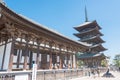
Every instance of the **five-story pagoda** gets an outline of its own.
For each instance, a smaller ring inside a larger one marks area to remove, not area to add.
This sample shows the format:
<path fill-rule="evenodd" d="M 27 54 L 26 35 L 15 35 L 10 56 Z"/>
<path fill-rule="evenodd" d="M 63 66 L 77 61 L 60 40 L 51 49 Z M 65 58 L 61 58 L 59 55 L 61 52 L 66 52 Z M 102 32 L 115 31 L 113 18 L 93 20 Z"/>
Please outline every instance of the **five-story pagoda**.
<path fill-rule="evenodd" d="M 106 50 L 102 45 L 102 43 L 106 42 L 102 40 L 101 37 L 102 36 L 104 35 L 100 32 L 100 30 L 101 28 L 96 21 L 97 20 L 90 22 L 88 21 L 87 14 L 86 14 L 86 18 L 85 23 L 82 24 L 76 27 L 73 28 L 75 29 L 80 33 L 78 33 L 73 34 L 79 38 L 81 39 L 79 41 L 89 44 L 89 49 L 78 57 L 78 59 L 82 60 L 84 62 L 84 66 L 89 67 L 99 67 L 101 66 L 101 62 L 104 58 L 105 60 L 105 56 L 102 52 Z M 85 13 L 86 13 L 86 9 L 85 8 Z"/>

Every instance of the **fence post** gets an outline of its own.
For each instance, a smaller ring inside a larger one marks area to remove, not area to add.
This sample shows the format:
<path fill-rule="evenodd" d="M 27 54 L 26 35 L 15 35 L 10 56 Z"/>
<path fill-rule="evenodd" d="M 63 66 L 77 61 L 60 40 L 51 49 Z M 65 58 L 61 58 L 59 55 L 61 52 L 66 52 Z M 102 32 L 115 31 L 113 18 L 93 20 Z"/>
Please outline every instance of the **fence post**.
<path fill-rule="evenodd" d="M 47 73 L 43 72 L 44 80 L 45 80 L 45 74 Z"/>
<path fill-rule="evenodd" d="M 72 78 L 72 69 L 71 71 L 71 80 Z"/>
<path fill-rule="evenodd" d="M 64 73 L 64 80 L 66 80 L 65 70 Z"/>

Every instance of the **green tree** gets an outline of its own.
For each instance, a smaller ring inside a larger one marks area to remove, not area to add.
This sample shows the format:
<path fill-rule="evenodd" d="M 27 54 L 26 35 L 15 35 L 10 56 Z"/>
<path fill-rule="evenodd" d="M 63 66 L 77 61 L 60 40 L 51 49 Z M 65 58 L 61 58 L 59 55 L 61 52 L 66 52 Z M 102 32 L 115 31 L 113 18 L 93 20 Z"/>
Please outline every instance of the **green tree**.
<path fill-rule="evenodd" d="M 83 66 L 84 64 L 82 60 L 78 60 L 77 63 L 77 64 L 79 68 Z"/>
<path fill-rule="evenodd" d="M 115 55 L 114 60 L 114 62 L 115 66 L 120 67 L 120 54 L 116 54 L 118 55 Z"/>
<path fill-rule="evenodd" d="M 107 67 L 108 63 L 106 59 L 105 59 L 101 61 L 101 66 L 103 67 Z"/>
<path fill-rule="evenodd" d="M 77 65 L 79 68 L 83 66 L 84 64 L 85 63 L 81 60 L 79 60 L 80 55 L 84 53 L 79 52 L 76 54 L 77 60 L 78 58 Z"/>

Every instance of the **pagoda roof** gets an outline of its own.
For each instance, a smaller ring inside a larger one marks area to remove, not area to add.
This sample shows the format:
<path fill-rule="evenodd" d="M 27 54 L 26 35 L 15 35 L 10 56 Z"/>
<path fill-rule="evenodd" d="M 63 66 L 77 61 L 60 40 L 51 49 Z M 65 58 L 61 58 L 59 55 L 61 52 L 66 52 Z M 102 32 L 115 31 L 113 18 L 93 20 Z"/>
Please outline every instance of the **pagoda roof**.
<path fill-rule="evenodd" d="M 101 57 L 107 57 L 102 53 L 96 53 L 98 54 L 90 53 L 85 53 L 83 54 L 82 54 L 77 58 L 82 59 L 90 58 Z"/>
<path fill-rule="evenodd" d="M 103 47 L 101 43 L 99 44 L 97 44 L 93 46 L 91 46 L 91 51 L 94 51 L 97 52 L 95 51 L 99 52 L 107 50 L 107 49 Z"/>
<path fill-rule="evenodd" d="M 16 21 L 16 23 L 20 22 L 21 23 L 27 23 L 22 25 L 28 25 L 26 26 L 32 29 L 32 30 L 36 30 L 38 32 L 42 31 L 44 33 L 52 37 L 55 37 L 63 41 L 65 41 L 69 42 L 78 46 L 81 46 L 87 48 L 88 45 L 89 47 L 89 45 L 82 42 L 76 41 L 65 36 L 61 34 L 56 31 L 49 28 L 34 21 L 22 15 L 16 13 L 10 9 L 6 6 L 0 3 L 1 13 L 0 14 L 5 14 L 5 15 L 10 17 L 10 15 L 12 19 L 16 19 L 13 21 Z M 46 32 L 48 33 L 45 33 Z"/>
<path fill-rule="evenodd" d="M 82 24 L 75 27 L 74 28 L 79 31 L 80 31 L 85 28 L 90 27 L 96 26 L 95 27 L 97 26 L 100 30 L 101 28 L 98 24 L 96 20 L 93 21 L 89 22 L 86 22 Z"/>
<path fill-rule="evenodd" d="M 97 44 L 100 43 L 104 43 L 106 41 L 102 40 L 103 39 L 99 37 L 101 36 L 99 35 L 91 37 L 84 39 L 82 39 L 79 41 L 91 43 L 92 42 Z"/>
<path fill-rule="evenodd" d="M 99 36 L 103 36 L 103 35 L 97 28 L 92 28 L 94 29 L 90 29 L 90 30 L 78 33 L 75 33 L 74 35 L 80 38 L 81 38 L 84 36 L 92 34 L 90 35 L 99 34 L 101 35 Z"/>

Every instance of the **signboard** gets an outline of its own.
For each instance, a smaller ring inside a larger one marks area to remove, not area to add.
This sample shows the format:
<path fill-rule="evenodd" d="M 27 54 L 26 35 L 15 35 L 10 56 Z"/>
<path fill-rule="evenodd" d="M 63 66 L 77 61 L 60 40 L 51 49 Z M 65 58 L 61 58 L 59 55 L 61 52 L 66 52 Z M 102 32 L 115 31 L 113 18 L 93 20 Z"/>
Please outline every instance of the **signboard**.
<path fill-rule="evenodd" d="M 15 80 L 28 80 L 28 74 L 23 74 L 25 75 L 17 75 L 15 76 Z"/>
<path fill-rule="evenodd" d="M 37 70 L 37 64 L 33 64 L 32 75 L 32 80 L 36 80 Z"/>

